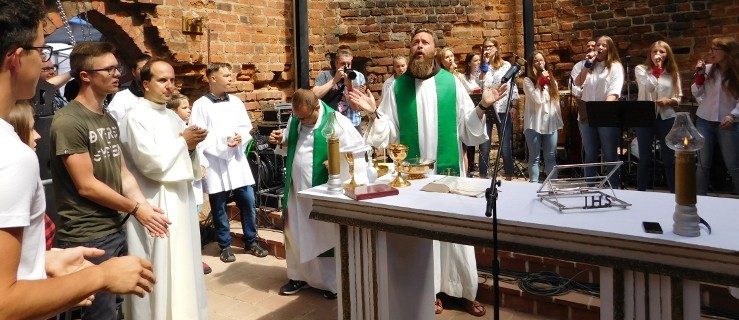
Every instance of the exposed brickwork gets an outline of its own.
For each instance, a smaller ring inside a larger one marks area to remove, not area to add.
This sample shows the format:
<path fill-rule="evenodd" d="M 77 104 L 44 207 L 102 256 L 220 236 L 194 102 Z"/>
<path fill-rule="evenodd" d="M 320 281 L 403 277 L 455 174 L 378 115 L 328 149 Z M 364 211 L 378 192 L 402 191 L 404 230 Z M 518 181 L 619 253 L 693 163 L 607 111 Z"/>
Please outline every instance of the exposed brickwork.
<path fill-rule="evenodd" d="M 231 62 L 237 80 L 232 91 L 244 103 L 253 121 L 261 119 L 261 105 L 284 101 L 292 95 L 294 84 L 292 6 L 294 1 L 276 0 L 152 0 L 78 1 L 64 0 L 63 5 L 69 19 L 80 12 L 86 12 L 90 22 L 118 47 L 121 57 L 126 63 L 143 52 L 162 57 L 171 57 L 175 64 L 178 87 L 194 101 L 208 89 L 203 77 L 208 61 Z M 486 37 L 495 37 L 501 44 L 501 50 L 506 57 L 515 52 L 523 56 L 523 22 L 521 1 L 506 0 L 310 0 L 308 4 L 311 78 L 315 78 L 320 71 L 329 67 L 326 54 L 335 51 L 341 43 L 350 45 L 370 84 L 370 88 L 378 98 L 382 83 L 392 72 L 392 55 L 408 53 L 409 32 L 421 26 L 431 29 L 439 40 L 438 46 L 452 46 L 458 62 Z M 707 53 L 712 38 L 723 35 L 739 37 L 739 0 L 699 0 L 693 1 L 657 0 L 616 0 L 608 2 L 591 0 L 534 0 L 535 47 L 546 53 L 561 87 L 566 86 L 566 79 L 574 63 L 584 57 L 583 45 L 594 36 L 611 35 L 617 43 L 621 57 L 631 56 L 631 67 L 644 61 L 648 47 L 654 40 L 665 40 L 673 46 L 683 77 L 683 89 L 688 97 L 691 71 L 696 60 Z M 597 267 L 501 251 L 501 268 L 519 271 L 554 271 L 579 281 L 597 283 L 599 279 Z M 549 310 L 559 318 L 564 313 L 558 304 L 567 305 L 570 319 L 597 319 L 597 312 L 575 308 L 564 302 L 551 306 L 507 288 L 503 293 L 504 306 L 528 312 Z M 737 306 L 723 288 L 702 286 L 703 295 L 714 306 Z M 206 17 L 204 34 L 187 34 L 182 32 L 182 17 Z M 48 34 L 62 26 L 62 20 L 53 4 L 47 1 L 50 10 L 43 30 Z M 490 249 L 477 248 L 478 263 L 489 266 L 492 256 Z M 265 243 L 273 253 L 281 249 L 277 243 Z M 521 136 L 518 128 L 514 136 Z"/>

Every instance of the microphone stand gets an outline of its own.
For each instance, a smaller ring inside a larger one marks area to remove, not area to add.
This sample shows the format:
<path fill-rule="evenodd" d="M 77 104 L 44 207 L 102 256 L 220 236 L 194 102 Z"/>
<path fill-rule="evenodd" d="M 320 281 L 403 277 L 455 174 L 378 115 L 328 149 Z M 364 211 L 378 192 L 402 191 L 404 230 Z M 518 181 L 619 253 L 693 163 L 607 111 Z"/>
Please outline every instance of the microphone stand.
<path fill-rule="evenodd" d="M 498 228 L 497 212 L 498 188 L 501 184 L 501 181 L 497 179 L 497 175 L 499 168 L 499 164 L 501 156 L 501 148 L 506 135 L 506 128 L 510 121 L 510 116 L 511 100 L 513 88 L 517 75 L 515 75 L 509 80 L 508 97 L 505 115 L 502 128 L 503 136 L 500 141 L 501 141 L 496 157 L 494 169 L 495 175 L 491 180 L 491 186 L 487 188 L 485 193 L 486 201 L 486 207 L 485 216 L 493 218 L 493 258 L 492 265 L 493 273 L 494 313 L 493 319 L 500 319 L 500 288 L 499 284 L 500 270 L 500 266 L 498 258 Z M 500 118 L 498 124 L 501 124 Z M 489 107 L 494 107 L 494 104 Z"/>

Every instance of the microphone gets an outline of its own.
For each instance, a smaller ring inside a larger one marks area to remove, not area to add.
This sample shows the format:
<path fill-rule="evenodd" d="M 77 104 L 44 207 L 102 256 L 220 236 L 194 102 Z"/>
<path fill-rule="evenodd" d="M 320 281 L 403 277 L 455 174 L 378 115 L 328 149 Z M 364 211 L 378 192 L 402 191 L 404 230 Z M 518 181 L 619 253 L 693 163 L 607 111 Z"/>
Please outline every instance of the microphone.
<path fill-rule="evenodd" d="M 516 76 L 520 70 L 521 66 L 520 64 L 516 62 L 511 67 L 505 74 L 502 78 L 501 80 L 501 84 L 506 83 Z"/>
<path fill-rule="evenodd" d="M 704 70 L 704 67 L 697 67 L 694 72 L 693 77 L 697 76 L 698 74 Z"/>
<path fill-rule="evenodd" d="M 518 61 L 519 60 L 523 61 L 524 64 L 528 63 L 526 59 L 522 58 L 519 56 L 514 52 L 513 54 L 514 58 Z"/>

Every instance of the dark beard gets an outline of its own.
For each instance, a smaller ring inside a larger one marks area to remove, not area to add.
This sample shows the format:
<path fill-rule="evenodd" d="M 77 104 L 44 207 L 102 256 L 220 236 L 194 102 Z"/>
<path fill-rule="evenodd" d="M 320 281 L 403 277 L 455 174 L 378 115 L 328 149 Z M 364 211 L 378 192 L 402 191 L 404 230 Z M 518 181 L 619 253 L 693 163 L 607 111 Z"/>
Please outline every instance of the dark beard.
<path fill-rule="evenodd" d="M 412 75 L 418 78 L 427 78 L 433 72 L 434 68 L 434 60 L 433 56 L 427 56 L 425 55 L 421 58 L 415 55 L 413 55 L 410 63 L 408 67 Z"/>

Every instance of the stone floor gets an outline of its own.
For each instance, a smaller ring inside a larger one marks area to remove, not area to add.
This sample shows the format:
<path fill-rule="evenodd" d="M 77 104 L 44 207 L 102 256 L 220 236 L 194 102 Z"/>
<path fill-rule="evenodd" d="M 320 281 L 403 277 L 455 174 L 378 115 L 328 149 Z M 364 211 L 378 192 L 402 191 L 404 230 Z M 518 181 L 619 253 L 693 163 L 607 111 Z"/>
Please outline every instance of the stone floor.
<path fill-rule="evenodd" d="M 203 260 L 212 267 L 213 272 L 205 277 L 208 292 L 210 320 L 272 319 L 279 320 L 322 320 L 337 319 L 337 300 L 325 300 L 318 290 L 306 289 L 293 296 L 280 296 L 277 291 L 287 280 L 284 260 L 269 256 L 261 259 L 244 253 L 242 249 L 234 247 L 236 261 L 229 264 L 219 261 L 217 244 L 211 242 L 203 251 Z M 486 304 L 487 314 L 480 319 L 460 310 L 446 310 L 435 319 L 453 320 L 492 319 L 492 306 Z M 542 317 L 501 309 L 501 319 L 519 319 L 523 320 L 546 319 Z"/>

